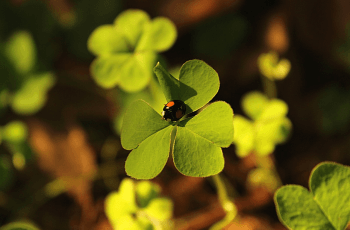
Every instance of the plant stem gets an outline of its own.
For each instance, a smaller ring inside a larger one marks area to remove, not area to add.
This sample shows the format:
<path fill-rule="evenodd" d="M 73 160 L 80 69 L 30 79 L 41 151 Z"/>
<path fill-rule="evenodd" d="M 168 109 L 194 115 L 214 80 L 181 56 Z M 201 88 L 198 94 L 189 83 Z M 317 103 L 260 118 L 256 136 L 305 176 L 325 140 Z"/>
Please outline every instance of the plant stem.
<path fill-rule="evenodd" d="M 278 97 L 277 96 L 277 92 L 276 85 L 274 81 L 275 80 L 270 80 L 270 79 L 262 75 L 261 74 L 262 81 L 264 92 L 267 96 L 269 99 Z"/>
<path fill-rule="evenodd" d="M 232 199 L 228 196 L 227 191 L 225 184 L 219 174 L 212 176 L 215 185 L 217 189 L 218 197 L 220 203 L 222 207 L 226 213 L 226 216 L 220 221 L 214 224 L 210 229 L 211 230 L 217 230 L 222 229 L 230 223 L 237 215 L 237 209 Z"/>

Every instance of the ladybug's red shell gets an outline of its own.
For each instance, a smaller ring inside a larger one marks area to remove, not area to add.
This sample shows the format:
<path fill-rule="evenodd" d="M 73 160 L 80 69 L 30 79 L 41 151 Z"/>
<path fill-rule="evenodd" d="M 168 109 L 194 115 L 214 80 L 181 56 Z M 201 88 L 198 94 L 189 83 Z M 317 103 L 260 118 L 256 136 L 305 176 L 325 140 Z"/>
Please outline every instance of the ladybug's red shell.
<path fill-rule="evenodd" d="M 186 108 L 186 106 L 183 101 L 179 100 L 173 100 L 171 101 L 170 101 L 164 106 L 162 114 L 163 118 L 161 119 L 164 119 L 168 121 L 177 121 L 182 118 L 185 114 Z"/>

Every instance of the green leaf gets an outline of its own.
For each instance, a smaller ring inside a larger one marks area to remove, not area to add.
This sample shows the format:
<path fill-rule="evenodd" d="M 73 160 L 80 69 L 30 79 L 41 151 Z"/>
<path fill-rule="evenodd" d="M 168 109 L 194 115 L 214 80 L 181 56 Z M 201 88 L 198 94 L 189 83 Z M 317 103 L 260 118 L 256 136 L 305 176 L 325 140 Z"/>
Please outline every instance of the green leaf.
<path fill-rule="evenodd" d="M 128 92 L 135 92 L 140 90 L 146 87 L 150 80 L 153 74 L 152 71 L 154 65 L 157 57 L 156 53 L 152 52 L 145 52 L 141 53 L 136 53 L 129 59 L 125 62 L 123 64 L 119 70 L 121 75 L 119 84 L 122 89 Z"/>
<path fill-rule="evenodd" d="M 323 211 L 333 225 L 337 229 L 345 229 L 350 220 L 350 208 L 348 204 L 350 203 L 350 168 L 339 164 L 333 163 L 320 163 L 314 170 L 311 175 L 309 184 L 311 192 L 314 194 L 314 198 L 321 207 Z"/>
<path fill-rule="evenodd" d="M 139 206 L 139 207 L 143 208 L 147 206 L 150 202 L 152 200 L 159 196 L 161 189 L 159 186 L 149 181 L 140 181 L 136 186 L 137 202 Z"/>
<path fill-rule="evenodd" d="M 186 105 L 186 114 L 190 113 L 197 110 L 202 107 L 206 104 L 215 96 L 219 89 L 220 84 L 218 75 L 215 70 L 208 65 L 204 62 L 200 60 L 189 60 L 181 67 L 180 72 L 179 81 L 173 77 L 159 64 L 155 67 L 155 72 L 158 78 L 160 84 L 165 96 L 168 101 L 173 100 L 182 100 Z"/>
<path fill-rule="evenodd" d="M 152 22 L 146 25 L 143 33 L 138 44 L 137 43 L 136 51 L 153 50 L 159 52 L 165 51 L 171 47 L 174 43 L 176 39 L 177 35 L 176 27 L 169 19 L 162 17 L 158 17 L 154 19 L 153 18 Z"/>
<path fill-rule="evenodd" d="M 131 54 L 125 54 L 127 53 L 123 54 L 109 56 L 105 56 L 96 58 L 92 63 L 90 68 L 91 74 L 93 78 L 99 86 L 106 88 L 111 88 L 115 86 L 118 82 L 120 79 L 120 69 L 123 67 L 124 63 L 131 59 Z"/>
<path fill-rule="evenodd" d="M 335 230 L 335 229 L 324 214 L 322 210 L 307 189 L 301 186 L 295 185 L 287 185 L 279 189 L 275 194 L 275 200 L 279 216 L 282 223 L 288 227 L 293 230 Z"/>
<path fill-rule="evenodd" d="M 23 142 L 27 139 L 28 133 L 27 127 L 26 124 L 20 121 L 13 121 L 6 124 L 1 131 L 2 131 L 2 136 L 3 140 L 13 143 Z"/>
<path fill-rule="evenodd" d="M 173 204 L 171 200 L 166 198 L 156 198 L 152 200 L 151 200 L 150 204 L 145 208 L 145 212 L 150 216 L 158 220 L 162 221 L 166 220 L 171 219 L 173 211 Z"/>
<path fill-rule="evenodd" d="M 116 225 L 120 220 L 126 216 L 136 212 L 138 208 L 137 208 L 135 196 L 135 187 L 134 183 L 131 179 L 125 178 L 121 183 L 119 187 L 119 191 L 110 193 L 106 198 L 105 203 L 105 208 L 106 214 L 112 225 Z"/>
<path fill-rule="evenodd" d="M 19 31 L 12 35 L 7 43 L 5 48 L 5 52 L 8 57 L 16 68 L 19 73 L 21 74 L 25 74 L 32 70 L 33 67 L 36 61 L 36 54 L 35 45 L 31 35 L 27 32 L 23 31 Z"/>
<path fill-rule="evenodd" d="M 116 28 L 114 26 L 110 25 L 102 25 L 94 30 L 90 36 L 88 40 L 88 47 L 89 51 L 96 55 L 105 55 L 122 52 L 126 52 L 130 51 L 127 48 L 126 38 L 122 36 L 122 34 L 118 32 Z"/>
<path fill-rule="evenodd" d="M 126 161 L 125 166 L 126 173 L 130 176 L 139 179 L 151 179 L 158 175 L 161 172 L 165 165 L 169 156 L 170 148 L 171 133 L 173 129 L 173 126 L 169 126 L 161 130 L 150 136 L 143 141 L 138 147 L 131 151 Z"/>
<path fill-rule="evenodd" d="M 204 62 L 200 60 L 190 60 L 185 63 L 181 68 L 180 72 L 179 81 L 182 83 L 179 90 L 180 98 L 187 106 L 186 114 L 197 110 L 202 107 L 206 104 L 216 95 L 218 91 L 220 86 L 219 77 L 217 73 L 214 69 Z"/>
<path fill-rule="evenodd" d="M 116 28 L 127 38 L 127 42 L 129 46 L 129 48 L 133 50 L 136 47 L 139 40 L 144 30 L 145 26 L 146 26 L 150 23 L 150 19 L 147 13 L 141 10 L 130 9 L 132 10 L 127 10 L 121 13 L 116 19 L 114 23 Z"/>
<path fill-rule="evenodd" d="M 164 69 L 164 67 L 158 62 L 154 69 L 154 71 L 158 79 L 160 85 L 167 101 L 168 102 L 172 100 L 180 100 L 179 90 L 180 86 L 180 82 L 175 78 L 171 75 L 170 75 L 168 71 Z"/>
<path fill-rule="evenodd" d="M 350 168 L 342 165 L 328 162 L 324 162 L 315 167 L 311 175 L 309 184 L 310 186 L 311 193 L 301 186 L 293 185 L 284 186 L 275 193 L 275 202 L 280 220 L 291 229 L 296 230 L 302 229 L 321 230 L 341 230 L 345 229 L 350 219 L 350 210 L 349 206 L 350 198 Z"/>
<path fill-rule="evenodd" d="M 46 94 L 49 89 L 53 86 L 55 82 L 55 78 L 53 74 L 49 72 L 46 73 L 38 74 L 30 76 L 28 80 L 24 84 L 13 96 L 11 104 L 12 107 L 15 112 L 21 114 L 31 114 L 35 113 L 43 107 L 47 99 Z"/>
<path fill-rule="evenodd" d="M 213 143 L 220 147 L 227 147 L 231 145 L 233 137 L 233 113 L 232 109 L 228 103 L 221 101 L 210 104 L 205 108 L 197 115 L 190 119 L 185 120 L 180 122 L 178 126 L 183 126 L 191 131 Z"/>
<path fill-rule="evenodd" d="M 183 174 L 188 176 L 199 177 L 205 177 L 217 174 L 217 173 L 221 172 L 224 166 L 224 161 L 223 154 L 221 148 L 211 143 L 211 142 L 195 133 L 185 127 L 177 126 L 177 132 L 176 137 L 174 145 L 173 157 L 176 168 Z"/>
<path fill-rule="evenodd" d="M 242 102 L 242 106 L 243 110 L 250 118 L 254 120 L 258 118 L 261 114 L 265 108 L 269 101 L 267 97 L 261 93 L 257 91 L 252 91 L 254 92 L 250 92 L 243 96 Z"/>
<path fill-rule="evenodd" d="M 291 68 L 291 64 L 288 59 L 283 59 L 279 60 L 278 54 L 275 52 L 269 52 L 271 53 L 261 54 L 258 59 L 258 66 L 262 75 L 270 79 L 271 80 L 280 80 L 285 78 L 288 74 Z"/>
<path fill-rule="evenodd" d="M 130 150 L 135 148 L 143 141 L 155 133 L 161 130 L 170 125 L 170 123 L 165 121 L 149 104 L 142 100 L 137 100 L 130 105 L 125 114 L 122 127 L 121 139 L 121 143 L 124 149 Z"/>
<path fill-rule="evenodd" d="M 277 99 L 271 99 L 265 106 L 265 107 L 261 113 L 257 118 L 257 120 L 271 121 L 275 119 L 278 119 L 286 116 L 288 112 L 288 106 L 284 101 Z"/>
<path fill-rule="evenodd" d="M 233 125 L 234 123 L 234 128 L 235 132 L 233 140 L 236 146 L 236 152 L 239 157 L 244 157 L 248 155 L 254 148 L 255 142 L 255 130 L 252 122 L 249 120 L 240 115 L 235 115 Z"/>
<path fill-rule="evenodd" d="M 33 224 L 28 222 L 22 221 L 16 221 L 18 222 L 13 222 L 5 225 L 0 228 L 0 230 L 39 230 L 39 228 Z"/>

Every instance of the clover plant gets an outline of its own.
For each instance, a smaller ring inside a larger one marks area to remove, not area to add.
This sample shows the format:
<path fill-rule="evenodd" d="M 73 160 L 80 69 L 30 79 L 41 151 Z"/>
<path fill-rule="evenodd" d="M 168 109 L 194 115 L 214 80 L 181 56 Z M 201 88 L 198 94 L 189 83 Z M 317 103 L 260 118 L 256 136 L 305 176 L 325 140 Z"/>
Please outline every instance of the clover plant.
<path fill-rule="evenodd" d="M 18 31 L 12 35 L 7 43 L 0 45 L 0 61 L 5 64 L 0 66 L 0 73 L 2 76 L 0 79 L 0 93 L 1 97 L 0 102 L 0 108 L 4 108 L 9 105 L 10 105 L 15 112 L 21 114 L 33 114 L 43 107 L 46 101 L 46 95 L 48 90 L 54 85 L 55 79 L 51 72 L 43 71 L 39 71 L 36 66 L 37 64 L 35 44 L 30 34 L 24 31 Z"/>
<path fill-rule="evenodd" d="M 235 134 L 233 141 L 236 146 L 236 152 L 239 157 L 244 157 L 253 152 L 258 155 L 263 156 L 270 154 L 274 151 L 276 145 L 284 142 L 290 133 L 292 125 L 290 121 L 286 116 L 288 111 L 288 105 L 283 101 L 279 99 L 269 99 L 264 95 L 256 90 L 245 95 L 242 100 L 242 106 L 244 111 L 251 120 L 248 119 L 240 115 L 236 115 L 234 121 Z"/>
<path fill-rule="evenodd" d="M 39 230 L 39 228 L 37 226 L 30 222 L 26 221 L 15 221 L 17 222 L 12 222 L 7 224 L 3 226 L 1 226 L 0 230 Z"/>
<path fill-rule="evenodd" d="M 170 122 L 163 120 L 160 114 L 163 111 L 156 111 L 146 102 L 142 100 L 138 100 L 132 103 L 125 113 L 122 128 L 121 139 L 121 143 L 124 149 L 132 150 L 126 161 L 125 168 L 128 175 L 138 179 L 150 179 L 156 176 L 161 172 L 165 165 L 171 152 L 175 166 L 183 175 L 198 177 L 205 177 L 217 174 L 224 168 L 224 160 L 221 147 L 227 147 L 232 143 L 233 133 L 233 112 L 230 105 L 222 101 L 214 102 L 203 108 L 216 94 L 219 89 L 219 78 L 217 73 L 211 67 L 201 60 L 189 60 L 180 69 L 179 79 L 175 78 L 171 75 L 158 63 L 154 70 L 158 78 L 161 87 L 167 101 L 176 100 L 180 100 L 184 102 L 186 107 L 185 117 L 176 122 Z M 186 115 L 201 109 L 197 115 L 190 117 Z"/>
<path fill-rule="evenodd" d="M 284 59 L 279 60 L 278 54 L 275 52 L 268 52 L 270 53 L 265 53 L 260 55 L 258 59 L 258 65 L 259 69 L 263 76 L 264 76 L 271 80 L 280 80 L 285 78 L 288 74 L 291 68 L 291 65 L 289 61 L 290 60 Z"/>
<path fill-rule="evenodd" d="M 5 190 L 11 185 L 13 181 L 14 171 L 14 167 L 19 170 L 23 169 L 26 163 L 30 161 L 33 157 L 33 153 L 27 141 L 28 132 L 27 127 L 24 122 L 18 121 L 11 121 L 5 125 L 0 128 L 0 144 L 4 145 L 9 151 L 13 155 L 10 157 L 4 153 L 0 158 L 0 190 Z"/>
<path fill-rule="evenodd" d="M 147 13 L 141 10 L 132 9 L 122 12 L 115 20 L 113 25 L 103 25 L 94 30 L 88 40 L 88 47 L 90 51 L 97 56 L 91 66 L 91 74 L 96 83 L 102 87 L 107 88 L 111 88 L 117 85 L 122 89 L 128 92 L 133 92 L 141 90 L 147 86 L 153 74 L 152 70 L 158 58 L 156 53 L 164 51 L 170 48 L 176 40 L 177 34 L 175 26 L 169 19 L 162 17 L 157 17 L 151 20 Z"/>
<path fill-rule="evenodd" d="M 347 226 L 350 220 L 350 167 L 332 162 L 323 162 L 316 166 L 313 170 L 310 177 L 309 182 L 310 191 L 303 187 L 298 185 L 290 185 L 284 186 L 277 190 L 274 198 L 278 216 L 281 222 L 290 229 L 295 230 L 344 230 Z"/>
<path fill-rule="evenodd" d="M 170 199 L 162 197 L 160 197 L 160 187 L 148 181 L 134 182 L 133 180 L 126 178 L 121 183 L 118 192 L 113 192 L 108 195 L 105 201 L 105 210 L 108 218 L 114 229 L 128 229 L 132 230 L 155 229 L 170 229 L 173 205 Z"/>

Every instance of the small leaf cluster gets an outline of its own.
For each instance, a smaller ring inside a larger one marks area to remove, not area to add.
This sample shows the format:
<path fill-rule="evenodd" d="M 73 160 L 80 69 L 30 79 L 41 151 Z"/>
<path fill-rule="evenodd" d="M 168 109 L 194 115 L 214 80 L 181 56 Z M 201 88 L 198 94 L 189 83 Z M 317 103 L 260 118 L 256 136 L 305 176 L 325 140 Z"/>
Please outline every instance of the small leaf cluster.
<path fill-rule="evenodd" d="M 102 87 L 107 88 L 111 88 L 117 85 L 125 91 L 130 92 L 138 91 L 146 87 L 153 75 L 152 70 L 158 58 L 156 53 L 164 51 L 170 48 L 176 40 L 177 34 L 175 26 L 169 19 L 162 17 L 157 17 L 151 20 L 148 14 L 141 10 L 135 10 L 131 9 L 123 12 L 116 18 L 113 25 L 103 25 L 95 29 L 88 39 L 88 49 L 97 56 L 91 66 L 91 74 L 96 83 Z"/>
<path fill-rule="evenodd" d="M 36 51 L 34 42 L 30 34 L 24 31 L 18 31 L 12 35 L 6 43 L 2 44 L 0 42 L 0 60 L 2 64 L 0 66 L 0 109 L 4 108 L 9 104 L 15 112 L 21 114 L 33 114 L 43 107 L 47 99 L 46 96 L 48 90 L 55 84 L 55 78 L 51 72 L 44 72 L 36 70 Z"/>
<path fill-rule="evenodd" d="M 184 175 L 198 177 L 204 177 L 214 175 L 220 172 L 224 166 L 224 160 L 221 147 L 227 147 L 232 143 L 233 133 L 233 112 L 230 106 L 226 103 L 221 101 L 215 102 L 203 108 L 215 95 L 218 91 L 219 87 L 219 77 L 215 70 L 204 62 L 199 60 L 192 60 L 186 62 L 180 69 L 179 79 L 175 78 L 170 74 L 158 63 L 154 70 L 158 78 L 161 87 L 167 101 L 176 100 L 180 100 L 184 102 L 186 106 L 185 117 L 177 122 L 169 122 L 161 119 L 160 111 L 155 111 L 149 104 L 142 100 L 138 100 L 131 104 L 124 115 L 121 137 L 121 143 L 123 147 L 128 150 L 132 150 L 126 161 L 125 168 L 128 175 L 138 179 L 149 179 L 158 175 L 164 167 L 171 152 L 173 159 L 176 168 Z M 190 117 L 186 116 L 195 111 L 200 111 L 197 115 Z"/>
<path fill-rule="evenodd" d="M 291 64 L 289 60 L 285 59 L 283 59 L 279 60 L 278 54 L 275 52 L 271 52 L 269 53 L 265 53 L 260 55 L 258 59 L 258 65 L 259 69 L 263 76 L 264 76 L 271 80 L 281 80 L 285 78 L 288 74 L 291 68 Z"/>
<path fill-rule="evenodd" d="M 279 99 L 269 99 L 264 95 L 256 90 L 245 95 L 242 100 L 242 106 L 243 110 L 251 120 L 248 119 L 240 115 L 236 115 L 234 121 L 235 134 L 233 141 L 236 146 L 236 152 L 239 157 L 244 157 L 253 152 L 258 155 L 263 156 L 267 155 L 273 152 L 276 144 L 283 143 L 289 135 L 292 125 L 290 120 L 286 116 L 288 112 L 288 105 L 283 101 Z"/>
<path fill-rule="evenodd" d="M 28 131 L 26 124 L 20 121 L 12 121 L 1 127 L 0 128 L 0 143 L 4 145 L 9 151 L 12 155 L 12 157 L 7 156 L 9 155 L 4 154 L 0 156 L 0 190 L 4 190 L 8 188 L 12 183 L 14 176 L 13 166 L 19 170 L 23 169 L 26 163 L 32 159 L 33 153 L 30 148 L 27 142 Z"/>
<path fill-rule="evenodd" d="M 346 166 L 330 162 L 323 162 L 316 166 L 313 170 L 310 177 L 309 182 L 310 191 L 303 187 L 298 185 L 290 185 L 284 186 L 277 190 L 274 197 L 276 207 L 279 218 L 284 225 L 290 229 L 295 230 L 309 229 L 316 230 L 344 230 L 347 226 L 350 220 L 350 209 L 349 205 L 350 201 L 350 168 Z"/>
<path fill-rule="evenodd" d="M 170 221 L 172 217 L 173 205 L 170 199 L 162 197 L 160 197 L 160 188 L 155 184 L 148 181 L 134 182 L 133 180 L 126 178 L 121 183 L 119 187 L 119 191 L 110 193 L 105 200 L 105 210 L 108 218 L 114 229 L 128 229 L 132 230 L 155 229 L 165 229 L 169 228 L 171 224 Z"/>

